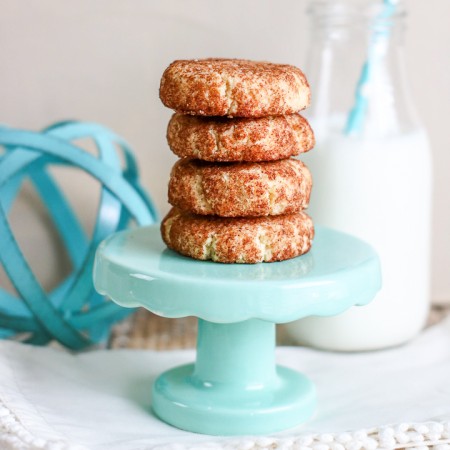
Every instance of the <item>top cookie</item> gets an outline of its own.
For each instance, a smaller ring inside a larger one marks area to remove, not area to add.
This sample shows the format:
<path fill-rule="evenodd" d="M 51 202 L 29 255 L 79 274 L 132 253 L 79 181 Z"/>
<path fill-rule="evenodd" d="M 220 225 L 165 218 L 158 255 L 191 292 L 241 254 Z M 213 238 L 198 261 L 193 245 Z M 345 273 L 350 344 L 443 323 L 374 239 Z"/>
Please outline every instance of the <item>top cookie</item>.
<path fill-rule="evenodd" d="M 160 97 L 165 106 L 186 114 L 206 116 L 250 117 L 261 117 L 271 115 L 283 115 L 295 113 L 307 107 L 310 101 L 310 91 L 308 83 L 302 71 L 294 66 L 234 59 L 204 59 L 202 60 L 179 60 L 172 63 L 165 71 L 161 79 L 160 92 Z"/>

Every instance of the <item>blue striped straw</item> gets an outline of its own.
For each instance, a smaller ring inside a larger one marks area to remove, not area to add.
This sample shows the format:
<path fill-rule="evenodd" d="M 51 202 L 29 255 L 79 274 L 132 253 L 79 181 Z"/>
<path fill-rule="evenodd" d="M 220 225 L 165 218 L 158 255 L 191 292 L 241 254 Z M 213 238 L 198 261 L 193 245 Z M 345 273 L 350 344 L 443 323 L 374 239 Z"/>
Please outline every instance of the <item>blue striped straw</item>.
<path fill-rule="evenodd" d="M 374 66 L 377 64 L 380 57 L 384 56 L 386 49 L 386 42 L 389 37 L 389 26 L 384 26 L 380 27 L 379 24 L 388 19 L 395 13 L 398 0 L 383 0 L 383 6 L 382 10 L 377 16 L 374 21 L 372 34 L 370 40 L 367 58 L 362 68 L 360 76 L 356 87 L 355 96 L 355 103 L 349 114 L 345 129 L 345 134 L 353 134 L 361 131 L 367 110 L 368 104 L 368 86 L 372 79 L 373 71 Z"/>

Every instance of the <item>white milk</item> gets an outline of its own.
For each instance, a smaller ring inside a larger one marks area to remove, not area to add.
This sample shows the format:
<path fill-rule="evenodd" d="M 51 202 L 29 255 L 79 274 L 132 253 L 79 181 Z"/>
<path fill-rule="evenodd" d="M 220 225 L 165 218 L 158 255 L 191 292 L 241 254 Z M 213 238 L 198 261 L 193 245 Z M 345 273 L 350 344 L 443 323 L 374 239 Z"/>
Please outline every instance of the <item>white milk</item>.
<path fill-rule="evenodd" d="M 330 134 L 308 155 L 303 158 L 312 171 L 314 183 L 309 212 L 316 224 L 332 227 L 355 235 L 371 243 L 380 256 L 382 267 L 383 287 L 372 303 L 364 307 L 354 307 L 339 316 L 324 318 L 309 318 L 287 325 L 289 333 L 298 341 L 323 349 L 346 351 L 368 350 L 392 346 L 405 342 L 418 333 L 426 321 L 429 306 L 431 193 L 431 161 L 428 140 L 424 131 L 418 130 L 410 133 L 382 139 L 352 138 L 339 133 Z"/>

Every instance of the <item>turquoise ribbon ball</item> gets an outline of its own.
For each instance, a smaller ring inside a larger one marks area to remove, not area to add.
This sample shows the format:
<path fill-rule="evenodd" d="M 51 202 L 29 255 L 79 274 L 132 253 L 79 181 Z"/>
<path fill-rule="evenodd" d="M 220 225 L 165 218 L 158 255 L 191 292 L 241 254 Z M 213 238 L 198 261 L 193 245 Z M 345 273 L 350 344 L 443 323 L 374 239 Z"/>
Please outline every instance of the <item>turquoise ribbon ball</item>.
<path fill-rule="evenodd" d="M 18 298 L 0 287 L 0 338 L 10 338 L 25 333 L 25 342 L 42 346 L 55 339 L 70 349 L 79 350 L 106 340 L 112 324 L 130 313 L 97 293 L 93 288 L 92 273 L 95 251 L 99 243 L 110 234 L 126 228 L 133 219 L 139 225 L 147 225 L 158 221 L 158 216 L 155 207 L 139 182 L 137 163 L 129 146 L 122 138 L 103 126 L 91 123 L 70 121 L 57 123 L 39 133 L 0 126 L 0 145 L 4 150 L 0 155 L 0 262 L 18 294 Z M 9 223 L 8 214 L 24 180 L 29 180 L 41 198 L 67 250 L 73 269 L 70 275 L 49 293 L 44 290 L 33 273 L 20 248 Z M 87 236 L 69 203 L 48 170 L 51 165 L 70 166 L 87 173 L 101 183 L 101 191 L 94 229 L 91 238 Z M 97 157 L 75 145 L 73 141 L 90 138 L 96 145 L 98 152 Z"/>

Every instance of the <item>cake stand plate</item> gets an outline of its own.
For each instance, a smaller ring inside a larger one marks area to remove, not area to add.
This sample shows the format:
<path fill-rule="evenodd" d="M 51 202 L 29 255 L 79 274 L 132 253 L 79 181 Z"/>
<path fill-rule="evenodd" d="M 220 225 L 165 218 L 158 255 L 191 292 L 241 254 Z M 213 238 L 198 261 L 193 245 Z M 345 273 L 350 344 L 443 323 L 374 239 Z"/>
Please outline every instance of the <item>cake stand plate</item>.
<path fill-rule="evenodd" d="M 157 225 L 116 233 L 98 247 L 94 269 L 94 283 L 97 290 L 122 306 L 129 307 L 142 306 L 160 316 L 175 317 L 195 316 L 199 318 L 196 362 L 192 364 L 175 368 L 164 373 L 154 382 L 152 394 L 152 409 L 161 419 L 181 429 L 215 435 L 266 434 L 292 427 L 308 419 L 315 409 L 315 389 L 311 381 L 302 374 L 275 364 L 275 324 L 287 322 L 312 315 L 330 316 L 340 313 L 352 306 L 368 304 L 380 287 L 380 269 L 378 257 L 369 245 L 349 235 L 318 226 L 312 250 L 308 254 L 286 261 L 267 264 L 221 264 L 190 259 L 167 249 L 161 238 Z"/>

